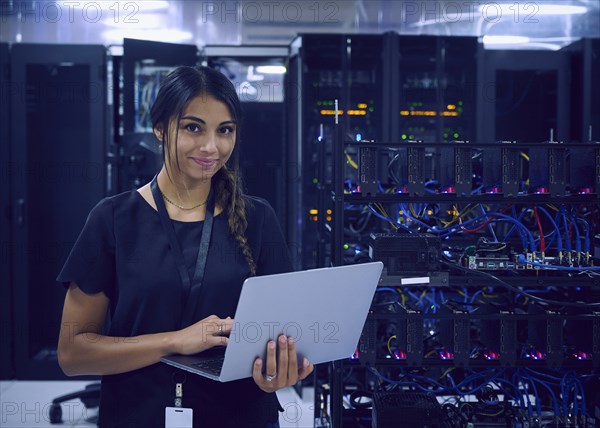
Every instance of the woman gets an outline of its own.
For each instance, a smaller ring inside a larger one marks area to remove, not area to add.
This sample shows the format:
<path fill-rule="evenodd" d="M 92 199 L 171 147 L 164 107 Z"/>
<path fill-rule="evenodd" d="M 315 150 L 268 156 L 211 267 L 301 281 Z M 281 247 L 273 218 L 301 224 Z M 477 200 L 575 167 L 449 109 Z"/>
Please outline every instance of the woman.
<path fill-rule="evenodd" d="M 163 143 L 164 165 L 153 181 L 140 189 L 103 199 L 91 212 L 82 232 L 58 278 L 67 288 L 58 347 L 59 362 L 66 375 L 102 375 L 99 423 L 101 427 L 142 427 L 165 426 L 165 407 L 174 407 L 176 384 L 183 384 L 183 408 L 193 408 L 194 427 L 255 427 L 277 426 L 279 405 L 274 390 L 294 384 L 312 372 L 314 366 L 304 359 L 298 370 L 294 343 L 284 336 L 271 340 L 267 346 L 266 362 L 256 359 L 252 378 L 223 383 L 184 373 L 159 362 L 160 358 L 171 353 L 191 354 L 226 345 L 242 283 L 247 276 L 279 273 L 292 270 L 282 233 L 273 210 L 266 201 L 243 195 L 236 168 L 229 170 L 226 164 L 238 146 L 241 120 L 241 106 L 233 85 L 222 73 L 205 67 L 179 67 L 165 78 L 151 111 L 151 118 L 155 136 Z"/>

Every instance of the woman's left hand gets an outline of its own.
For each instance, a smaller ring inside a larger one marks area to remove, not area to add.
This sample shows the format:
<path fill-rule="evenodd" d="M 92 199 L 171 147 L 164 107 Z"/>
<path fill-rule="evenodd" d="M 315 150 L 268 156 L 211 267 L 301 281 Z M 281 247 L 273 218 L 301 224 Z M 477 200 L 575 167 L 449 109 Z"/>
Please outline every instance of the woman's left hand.
<path fill-rule="evenodd" d="M 297 355 L 293 338 L 280 335 L 277 344 L 273 341 L 269 341 L 267 348 L 266 368 L 263 375 L 263 362 L 261 358 L 256 358 L 253 369 L 253 377 L 255 382 L 262 391 L 269 392 L 273 392 L 279 389 L 296 384 L 300 380 L 306 378 L 313 370 L 313 364 L 309 362 L 306 358 L 303 359 L 302 366 L 298 369 Z M 277 345 L 280 351 L 277 354 Z"/>

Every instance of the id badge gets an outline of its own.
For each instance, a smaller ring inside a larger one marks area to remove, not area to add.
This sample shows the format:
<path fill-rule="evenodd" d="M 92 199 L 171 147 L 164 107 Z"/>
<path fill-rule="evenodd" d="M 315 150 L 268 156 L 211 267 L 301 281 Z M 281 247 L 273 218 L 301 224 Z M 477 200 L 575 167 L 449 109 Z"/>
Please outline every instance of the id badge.
<path fill-rule="evenodd" d="M 165 428 L 193 428 L 193 409 L 189 408 L 175 407 L 165 407 Z"/>

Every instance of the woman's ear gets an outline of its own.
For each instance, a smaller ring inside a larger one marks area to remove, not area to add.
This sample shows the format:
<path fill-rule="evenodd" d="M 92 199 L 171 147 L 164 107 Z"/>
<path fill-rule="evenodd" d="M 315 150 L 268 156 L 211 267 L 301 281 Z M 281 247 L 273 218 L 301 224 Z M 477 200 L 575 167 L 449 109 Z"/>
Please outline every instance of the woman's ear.
<path fill-rule="evenodd" d="M 154 129 L 153 127 L 153 132 L 157 139 L 162 143 L 163 143 L 163 132 L 162 127 L 155 127 Z"/>

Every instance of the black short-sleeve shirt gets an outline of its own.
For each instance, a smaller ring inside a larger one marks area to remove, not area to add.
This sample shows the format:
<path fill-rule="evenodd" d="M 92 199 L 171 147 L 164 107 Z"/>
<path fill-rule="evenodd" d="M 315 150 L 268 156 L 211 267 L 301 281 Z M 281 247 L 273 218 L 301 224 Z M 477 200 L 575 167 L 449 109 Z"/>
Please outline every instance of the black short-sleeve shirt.
<path fill-rule="evenodd" d="M 74 281 L 83 292 L 90 294 L 104 292 L 110 300 L 110 319 L 107 336 L 124 337 L 179 330 L 185 301 L 182 284 L 175 258 L 157 212 L 136 190 L 103 199 L 94 207 L 57 280 L 65 285 Z M 164 407 L 173 405 L 175 386 L 173 378 L 180 379 L 183 373 L 161 362 L 132 372 L 103 376 L 100 406 L 99 425 L 103 427 L 164 427 Z M 277 420 L 279 405 L 275 394 L 263 393 L 251 379 L 222 383 L 192 375 L 186 375 L 183 406 L 194 408 L 194 426 L 203 427 L 260 427 Z M 222 318 L 234 315 L 243 282 L 251 273 L 238 243 L 229 231 L 227 217 L 224 212 L 215 216 L 204 278 L 194 320 L 200 320 L 212 314 Z M 257 276 L 292 271 L 292 266 L 282 232 L 272 207 L 263 199 L 245 196 L 248 225 L 246 235 L 257 265 Z M 181 222 L 172 220 L 189 271 L 193 275 L 203 222 Z"/>

